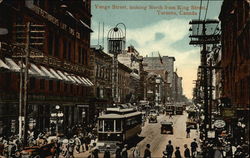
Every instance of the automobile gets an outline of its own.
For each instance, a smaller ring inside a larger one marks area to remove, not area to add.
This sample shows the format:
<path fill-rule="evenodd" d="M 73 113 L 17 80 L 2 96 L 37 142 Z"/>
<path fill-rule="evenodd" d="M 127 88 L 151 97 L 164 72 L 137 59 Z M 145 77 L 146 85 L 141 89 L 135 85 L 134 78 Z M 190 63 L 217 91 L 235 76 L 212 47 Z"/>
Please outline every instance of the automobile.
<path fill-rule="evenodd" d="M 158 114 L 157 114 L 156 110 L 152 109 L 154 110 L 150 110 L 149 115 L 149 123 L 153 122 L 157 123 L 157 118 Z"/>
<path fill-rule="evenodd" d="M 37 146 L 25 147 L 24 150 L 21 151 L 22 158 L 34 158 L 39 156 L 40 157 L 45 157 L 54 155 L 55 151 L 55 148 L 54 143 L 52 143 L 42 146 Z"/>
<path fill-rule="evenodd" d="M 161 122 L 161 134 L 173 134 L 173 122 L 169 122 L 164 120 L 164 121 Z"/>
<path fill-rule="evenodd" d="M 186 128 L 195 129 L 197 129 L 197 122 L 192 119 L 188 119 L 186 122 Z"/>

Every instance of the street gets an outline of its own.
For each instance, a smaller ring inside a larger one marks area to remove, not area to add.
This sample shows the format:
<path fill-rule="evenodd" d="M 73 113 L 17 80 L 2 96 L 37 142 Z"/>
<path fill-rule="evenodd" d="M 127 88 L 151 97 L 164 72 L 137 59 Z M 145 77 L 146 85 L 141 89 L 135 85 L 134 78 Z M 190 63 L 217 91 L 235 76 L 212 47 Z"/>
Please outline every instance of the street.
<path fill-rule="evenodd" d="M 173 115 L 173 118 L 169 118 L 168 114 L 167 116 L 162 114 L 161 113 L 158 117 L 158 122 L 156 123 L 148 123 L 148 119 L 147 121 L 142 129 L 142 131 L 139 137 L 138 147 L 140 151 L 141 156 L 143 156 L 145 148 L 146 148 L 146 144 L 150 144 L 151 146 L 150 148 L 152 153 L 152 157 L 162 157 L 162 152 L 164 151 L 169 140 L 171 140 L 174 147 L 179 146 L 180 148 L 181 153 L 183 156 L 184 149 L 183 145 L 187 143 L 190 149 L 190 144 L 194 138 L 198 138 L 198 134 L 195 130 L 191 130 L 190 138 L 186 138 L 186 126 L 187 114 L 185 111 L 183 115 Z M 165 134 L 161 134 L 161 126 L 160 122 L 164 120 L 171 121 L 174 123 L 174 133 L 173 135 Z M 132 157 L 132 152 L 134 148 L 135 144 L 129 144 L 129 152 L 128 150 L 129 157 Z M 75 157 L 86 157 L 91 153 L 87 152 L 83 152 L 85 153 L 76 154 Z M 103 153 L 100 153 L 99 156 L 103 158 Z M 112 156 L 114 157 L 114 153 Z"/>

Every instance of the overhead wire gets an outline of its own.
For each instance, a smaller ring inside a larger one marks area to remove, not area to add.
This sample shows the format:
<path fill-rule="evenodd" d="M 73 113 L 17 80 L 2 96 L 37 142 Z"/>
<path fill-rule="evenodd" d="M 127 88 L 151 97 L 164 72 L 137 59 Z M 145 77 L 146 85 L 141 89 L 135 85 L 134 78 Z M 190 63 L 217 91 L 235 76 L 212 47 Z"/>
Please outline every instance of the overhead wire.
<path fill-rule="evenodd" d="M 199 13 L 199 17 L 198 21 L 200 21 L 201 17 L 201 10 L 202 4 L 202 0 L 200 0 L 200 4 Z M 197 35 L 199 35 L 199 22 L 198 24 L 197 31 Z"/>
<path fill-rule="evenodd" d="M 207 15 L 209 4 L 209 0 L 207 0 L 207 4 L 205 13 L 204 20 L 205 22 Z"/>

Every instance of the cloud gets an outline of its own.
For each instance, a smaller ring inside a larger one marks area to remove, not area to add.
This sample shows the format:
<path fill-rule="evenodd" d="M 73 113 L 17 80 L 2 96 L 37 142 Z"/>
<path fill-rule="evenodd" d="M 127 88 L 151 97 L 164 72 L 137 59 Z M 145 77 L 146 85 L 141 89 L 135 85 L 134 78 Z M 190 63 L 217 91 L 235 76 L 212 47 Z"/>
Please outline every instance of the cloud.
<path fill-rule="evenodd" d="M 146 26 L 142 28 L 126 29 L 126 39 L 130 44 L 134 45 L 141 55 L 145 56 L 151 54 L 151 52 L 158 51 L 160 52 L 161 56 L 172 56 L 176 58 L 175 65 L 178 69 L 178 75 L 183 77 L 183 85 L 184 93 L 191 99 L 192 95 L 193 80 L 195 80 L 197 67 L 200 61 L 199 58 L 199 48 L 196 48 L 189 45 L 189 49 L 176 49 L 176 47 L 184 47 L 186 48 L 189 43 L 189 39 L 184 37 L 187 37 L 189 33 L 189 28 L 188 19 L 173 19 L 169 20 L 163 20 Z M 92 35 L 92 41 L 97 41 L 98 37 L 98 23 L 93 20 L 92 25 L 93 30 L 97 30 Z M 105 42 L 104 46 L 106 47 L 106 43 L 107 33 L 109 29 L 115 26 L 108 26 L 108 25 L 104 27 L 105 32 L 104 33 Z M 103 35 L 100 33 L 100 37 Z"/>

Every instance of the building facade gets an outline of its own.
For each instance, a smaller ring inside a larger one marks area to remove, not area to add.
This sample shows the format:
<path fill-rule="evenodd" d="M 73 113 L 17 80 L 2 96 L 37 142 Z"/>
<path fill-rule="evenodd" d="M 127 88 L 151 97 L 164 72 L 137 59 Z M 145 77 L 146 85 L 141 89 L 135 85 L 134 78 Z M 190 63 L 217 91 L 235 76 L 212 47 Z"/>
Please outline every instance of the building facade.
<path fill-rule="evenodd" d="M 177 89 L 175 88 L 177 85 L 173 83 L 175 83 L 174 76 L 174 64 L 175 58 L 173 57 L 164 56 L 162 57 L 151 57 L 145 56 L 147 57 L 143 58 L 144 70 L 150 72 L 154 72 L 161 75 L 161 76 L 164 80 L 164 82 L 166 86 L 165 92 L 163 92 L 167 95 L 166 98 L 166 102 L 173 102 L 175 98 L 174 95 L 174 91 Z"/>
<path fill-rule="evenodd" d="M 226 110 L 230 112 L 231 116 L 225 115 L 228 113 L 224 113 L 223 116 L 229 121 L 233 128 L 232 131 L 235 137 L 239 137 L 235 140 L 240 140 L 242 136 L 244 139 L 249 137 L 245 137 L 249 131 L 249 116 L 250 94 L 250 53 L 250 49 L 249 45 L 250 41 L 250 31 L 249 27 L 250 21 L 250 2 L 247 0 L 237 1 L 239 0 L 225 0 L 222 5 L 222 6 L 219 18 L 221 20 L 222 42 L 222 49 L 221 62 L 220 66 L 222 67 L 221 77 L 222 89 L 222 101 L 224 105 L 221 110 Z M 243 123 L 246 126 L 242 126 Z"/>
<path fill-rule="evenodd" d="M 0 79 L 1 81 L 0 92 L 0 135 L 9 135 L 18 132 L 18 118 L 24 117 L 25 112 L 18 110 L 27 107 L 27 112 L 26 116 L 29 126 L 29 130 L 55 132 L 55 124 L 59 125 L 59 131 L 67 131 L 68 127 L 72 127 L 78 124 L 82 124 L 92 122 L 89 118 L 91 111 L 91 106 L 89 100 L 93 94 L 88 92 L 92 92 L 93 83 L 89 80 L 90 70 L 90 64 L 89 60 L 90 50 L 90 34 L 92 30 L 90 28 L 91 19 L 90 0 L 83 1 L 78 0 L 73 3 L 69 1 L 51 0 L 38 1 L 34 0 L 15 0 L 11 1 L 4 1 L 0 3 L 0 27 L 8 29 L 8 34 L 4 35 L 0 35 L 1 49 L 0 57 L 1 61 L 1 70 Z M 28 72 L 27 85 L 27 106 L 25 106 L 23 98 L 25 89 L 25 81 L 24 74 L 25 68 Z M 24 56 L 28 56 L 28 65 L 20 59 L 25 61 Z"/>

